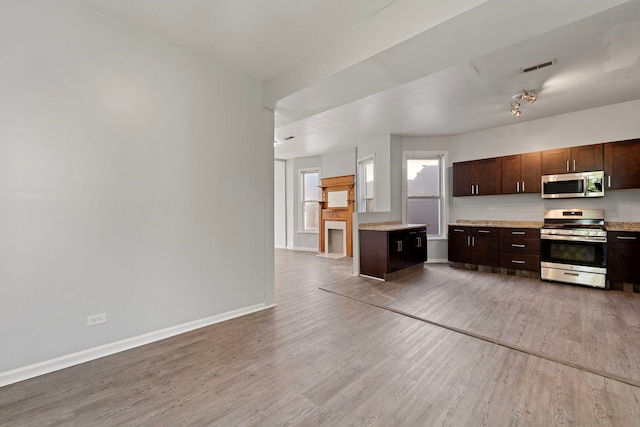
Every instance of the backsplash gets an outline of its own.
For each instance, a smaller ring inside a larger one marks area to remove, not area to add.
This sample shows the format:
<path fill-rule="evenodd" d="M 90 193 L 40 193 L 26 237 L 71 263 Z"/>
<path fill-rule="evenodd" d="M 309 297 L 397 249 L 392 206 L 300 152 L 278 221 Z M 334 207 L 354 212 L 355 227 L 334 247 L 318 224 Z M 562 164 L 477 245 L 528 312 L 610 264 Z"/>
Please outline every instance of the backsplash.
<path fill-rule="evenodd" d="M 449 222 L 454 222 L 460 220 L 507 220 L 530 221 L 542 221 L 545 209 L 579 208 L 605 209 L 605 220 L 609 222 L 640 222 L 640 189 L 607 191 L 604 197 L 589 199 L 580 198 L 576 199 L 542 199 L 539 194 L 502 195 L 496 196 L 476 196 L 451 198 Z"/>

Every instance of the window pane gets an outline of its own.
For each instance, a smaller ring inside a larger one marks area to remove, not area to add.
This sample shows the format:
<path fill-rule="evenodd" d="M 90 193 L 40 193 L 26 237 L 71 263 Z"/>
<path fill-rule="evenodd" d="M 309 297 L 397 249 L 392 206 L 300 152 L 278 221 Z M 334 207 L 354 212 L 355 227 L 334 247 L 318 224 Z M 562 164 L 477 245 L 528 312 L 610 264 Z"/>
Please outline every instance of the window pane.
<path fill-rule="evenodd" d="M 365 163 L 364 167 L 365 183 L 366 187 L 365 192 L 365 197 L 369 199 L 374 197 L 373 189 L 374 181 L 374 168 L 373 161 Z"/>
<path fill-rule="evenodd" d="M 430 197 L 440 197 L 440 171 L 438 159 L 407 159 L 407 197 L 415 196 Z"/>
<path fill-rule="evenodd" d="M 427 234 L 435 235 L 440 234 L 440 199 L 407 199 L 407 222 L 414 224 L 427 224 Z"/>
<path fill-rule="evenodd" d="M 303 173 L 304 187 L 304 201 L 318 201 L 318 188 L 319 184 L 318 180 L 319 174 L 317 173 Z"/>
<path fill-rule="evenodd" d="M 313 231 L 318 230 L 319 214 L 319 206 L 318 202 L 305 202 L 304 205 L 303 222 L 304 220 L 304 231 Z"/>
<path fill-rule="evenodd" d="M 373 212 L 374 206 L 373 204 L 374 200 L 372 199 L 367 199 L 365 202 L 366 208 L 366 212 Z"/>

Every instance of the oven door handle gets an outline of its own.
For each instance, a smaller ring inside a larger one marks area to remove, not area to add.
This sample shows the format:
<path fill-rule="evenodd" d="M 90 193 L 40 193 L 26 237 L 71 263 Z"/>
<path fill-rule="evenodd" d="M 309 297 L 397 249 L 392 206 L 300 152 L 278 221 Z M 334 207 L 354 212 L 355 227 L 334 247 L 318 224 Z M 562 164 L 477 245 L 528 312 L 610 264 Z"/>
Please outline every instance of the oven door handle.
<path fill-rule="evenodd" d="M 554 235 L 542 234 L 540 238 L 543 240 L 569 241 L 577 242 L 600 243 L 607 243 L 607 237 L 587 236 L 581 236 L 559 235 Z"/>

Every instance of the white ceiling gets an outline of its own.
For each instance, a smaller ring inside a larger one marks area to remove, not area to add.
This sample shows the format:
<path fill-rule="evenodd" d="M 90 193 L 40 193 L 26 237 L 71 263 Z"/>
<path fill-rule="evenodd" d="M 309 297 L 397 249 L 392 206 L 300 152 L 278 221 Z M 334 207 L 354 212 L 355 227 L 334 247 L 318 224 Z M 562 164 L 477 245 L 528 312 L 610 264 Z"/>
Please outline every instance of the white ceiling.
<path fill-rule="evenodd" d="M 276 158 L 292 158 L 348 149 L 388 134 L 415 135 L 452 135 L 640 98 L 640 0 L 562 0 L 458 0 L 454 2 L 439 0 L 247 0 L 73 0 L 77 3 L 145 32 L 221 62 L 265 82 L 265 105 L 276 107 Z M 522 106 L 523 116 L 517 119 L 508 113 L 512 95 L 522 89 L 538 90 L 539 98 L 535 104 Z M 523 75 L 521 68 L 554 59 L 555 65 Z"/>

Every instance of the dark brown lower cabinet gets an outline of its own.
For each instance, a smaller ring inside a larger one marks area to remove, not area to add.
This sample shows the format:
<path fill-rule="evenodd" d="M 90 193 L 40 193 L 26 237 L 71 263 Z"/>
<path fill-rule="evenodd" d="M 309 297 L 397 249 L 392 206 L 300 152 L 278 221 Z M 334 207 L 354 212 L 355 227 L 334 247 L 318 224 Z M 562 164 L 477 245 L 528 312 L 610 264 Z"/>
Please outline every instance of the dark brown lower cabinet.
<path fill-rule="evenodd" d="M 532 271 L 540 271 L 540 230 L 528 228 L 524 229 L 501 228 L 499 234 L 499 266 L 503 268 Z"/>
<path fill-rule="evenodd" d="M 627 283 L 640 286 L 640 232 L 609 231 L 607 234 L 607 247 L 608 251 L 607 264 L 607 278 L 611 281 Z"/>
<path fill-rule="evenodd" d="M 449 261 L 463 263 L 472 263 L 472 248 L 470 244 L 471 233 L 472 227 L 456 226 L 449 226 L 448 237 L 448 257 Z"/>
<path fill-rule="evenodd" d="M 498 228 L 492 227 L 469 227 L 449 226 L 448 245 L 448 261 L 489 266 L 498 266 Z"/>
<path fill-rule="evenodd" d="M 385 279 L 393 272 L 425 262 L 427 258 L 427 235 L 425 226 L 420 226 L 405 229 L 385 230 L 369 230 L 363 229 L 359 230 L 360 262 L 360 273 L 368 276 Z"/>

